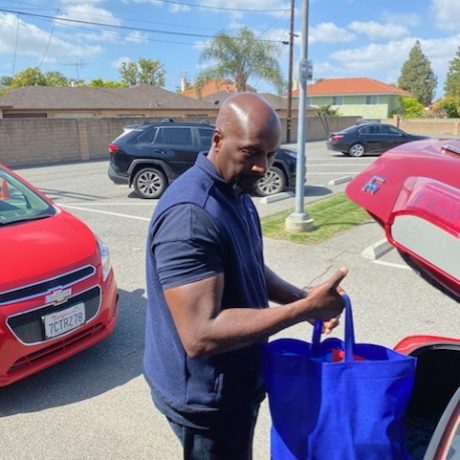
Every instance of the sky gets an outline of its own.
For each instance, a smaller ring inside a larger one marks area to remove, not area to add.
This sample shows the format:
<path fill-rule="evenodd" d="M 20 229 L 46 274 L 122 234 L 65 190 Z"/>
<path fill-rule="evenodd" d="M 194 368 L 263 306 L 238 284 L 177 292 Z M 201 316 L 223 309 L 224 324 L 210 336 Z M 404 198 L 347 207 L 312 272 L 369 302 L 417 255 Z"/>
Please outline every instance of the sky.
<path fill-rule="evenodd" d="M 279 44 L 277 52 L 284 79 L 288 78 L 289 56 L 289 36 L 291 0 L 167 0 L 0 0 L 0 76 L 11 76 L 27 67 L 39 67 L 42 72 L 57 71 L 69 78 L 89 81 L 96 78 L 107 80 L 120 80 L 119 63 L 146 58 L 160 61 L 166 73 L 166 89 L 176 92 L 183 77 L 192 83 L 198 73 L 213 62 L 200 60 L 200 55 L 213 36 L 220 31 L 235 34 L 243 26 L 249 27 L 260 39 L 269 40 Z M 389 83 L 397 83 L 401 68 L 416 40 L 420 41 L 422 50 L 430 61 L 438 80 L 436 97 L 441 97 L 448 67 L 460 44 L 460 0 L 308 0 L 308 58 L 313 62 L 313 80 L 321 78 L 366 77 Z M 295 40 L 293 66 L 295 79 L 301 54 L 302 24 L 307 0 L 295 0 Z M 276 92 L 272 86 L 259 78 L 251 78 L 248 82 L 260 92 Z"/>

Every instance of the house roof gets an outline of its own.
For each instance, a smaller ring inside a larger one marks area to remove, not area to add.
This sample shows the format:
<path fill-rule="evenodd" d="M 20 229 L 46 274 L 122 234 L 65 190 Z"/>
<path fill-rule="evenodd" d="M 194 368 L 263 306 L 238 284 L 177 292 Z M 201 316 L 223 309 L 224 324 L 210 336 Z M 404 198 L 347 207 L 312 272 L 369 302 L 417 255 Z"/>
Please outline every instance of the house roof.
<path fill-rule="evenodd" d="M 276 111 L 283 110 L 287 110 L 288 102 L 286 97 L 276 95 L 269 93 L 257 93 L 269 102 Z M 236 92 L 222 91 L 221 92 L 215 93 L 202 98 L 202 100 L 209 102 L 213 106 L 219 108 L 224 101 Z M 292 110 L 297 110 L 298 106 L 298 99 L 292 99 L 292 104 L 291 106 Z"/>
<path fill-rule="evenodd" d="M 32 110 L 43 109 L 51 110 L 112 109 L 159 109 L 163 108 L 170 109 L 208 109 L 214 107 L 206 101 L 193 99 L 155 86 L 147 85 L 140 85 L 135 87 L 121 88 L 75 87 L 60 87 L 32 86 L 11 90 L 5 95 L 0 98 L 0 108 L 7 108 Z"/>
<path fill-rule="evenodd" d="M 199 98 L 203 98 L 217 94 L 228 92 L 232 93 L 236 91 L 236 85 L 232 80 L 228 79 L 219 79 L 215 80 L 211 80 L 203 82 L 200 86 L 196 85 L 192 85 L 188 87 L 188 88 L 181 92 L 181 94 L 188 97 Z M 256 90 L 247 84 L 247 91 L 256 92 Z"/>
<path fill-rule="evenodd" d="M 375 95 L 384 94 L 388 95 L 411 96 L 409 92 L 395 86 L 376 80 L 368 78 L 337 78 L 335 79 L 328 79 L 320 81 L 314 84 L 308 85 L 307 94 L 310 96 L 332 96 L 355 95 Z M 293 91 L 293 95 L 299 95 L 299 89 Z"/>

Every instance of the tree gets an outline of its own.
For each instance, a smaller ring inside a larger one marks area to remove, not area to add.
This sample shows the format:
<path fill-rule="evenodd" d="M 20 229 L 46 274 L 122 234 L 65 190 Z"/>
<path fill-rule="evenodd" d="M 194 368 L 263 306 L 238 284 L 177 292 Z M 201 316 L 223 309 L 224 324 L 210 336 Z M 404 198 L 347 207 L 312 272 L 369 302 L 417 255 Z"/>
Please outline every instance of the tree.
<path fill-rule="evenodd" d="M 257 39 L 252 31 L 244 27 L 239 30 L 238 36 L 235 37 L 225 33 L 219 33 L 212 39 L 208 47 L 201 53 L 200 60 L 204 61 L 211 60 L 216 61 L 216 65 L 200 73 L 197 78 L 198 86 L 208 80 L 229 78 L 233 79 L 238 92 L 245 91 L 249 77 L 259 77 L 271 83 L 281 92 L 284 86 L 282 75 L 276 56 L 278 47 L 272 43 Z"/>
<path fill-rule="evenodd" d="M 2 88 L 10 86 L 12 81 L 12 77 L 8 76 L 1 76 L 0 79 L 0 88 Z"/>
<path fill-rule="evenodd" d="M 445 96 L 448 97 L 460 98 L 460 46 L 454 58 L 450 63 L 448 72 L 446 80 L 444 86 Z"/>
<path fill-rule="evenodd" d="M 437 83 L 437 80 L 431 67 L 431 64 L 427 57 L 422 53 L 420 42 L 417 40 L 414 46 L 410 52 L 408 60 L 403 64 L 398 82 L 399 87 L 410 92 L 419 102 L 425 106 L 431 105 Z"/>
<path fill-rule="evenodd" d="M 423 116 L 424 110 L 424 106 L 414 97 L 406 97 L 404 96 L 400 98 L 400 102 L 401 106 L 400 111 L 401 115 L 406 118 L 419 118 Z"/>
<path fill-rule="evenodd" d="M 158 86 L 165 86 L 165 73 L 160 61 L 149 59 L 142 58 L 138 60 L 139 74 L 139 81 L 140 83 Z"/>
<path fill-rule="evenodd" d="M 340 116 L 340 112 L 338 109 L 332 108 L 331 104 L 327 104 L 329 105 L 323 105 L 318 107 L 316 111 L 316 116 L 323 117 L 335 117 Z"/>
<path fill-rule="evenodd" d="M 45 74 L 46 85 L 49 86 L 60 87 L 64 87 L 69 86 L 69 80 L 62 73 L 55 71 L 50 71 Z"/>
<path fill-rule="evenodd" d="M 447 97 L 434 103 L 432 109 L 434 114 L 439 117 L 448 118 L 456 118 L 460 117 L 460 98 L 451 97 Z"/>
<path fill-rule="evenodd" d="M 28 86 L 47 86 L 46 76 L 42 73 L 38 67 L 28 67 L 22 71 L 15 74 L 11 81 L 10 88 L 18 88 Z"/>
<path fill-rule="evenodd" d="M 119 71 L 123 82 L 130 86 L 134 86 L 142 83 L 157 86 L 165 86 L 165 72 L 160 61 L 150 59 L 140 58 L 137 63 L 131 62 L 123 62 L 120 67 Z"/>
<path fill-rule="evenodd" d="M 98 79 L 93 79 L 88 85 L 88 86 L 92 87 L 96 87 L 117 88 L 123 88 L 128 86 L 128 84 L 123 82 L 112 81 L 108 80 L 103 80 L 100 78 L 96 78 Z"/>

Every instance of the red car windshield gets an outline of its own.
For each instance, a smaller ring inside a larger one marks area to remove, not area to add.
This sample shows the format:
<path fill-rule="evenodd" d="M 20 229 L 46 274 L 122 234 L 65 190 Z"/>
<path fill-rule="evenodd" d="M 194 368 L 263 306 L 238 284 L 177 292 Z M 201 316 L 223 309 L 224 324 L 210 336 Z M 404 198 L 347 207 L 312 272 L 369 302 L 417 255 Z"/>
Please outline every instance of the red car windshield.
<path fill-rule="evenodd" d="M 0 168 L 0 225 L 5 225 L 23 221 L 33 220 L 51 216 L 55 214 L 57 210 L 45 200 L 19 180 L 10 174 L 5 169 Z"/>

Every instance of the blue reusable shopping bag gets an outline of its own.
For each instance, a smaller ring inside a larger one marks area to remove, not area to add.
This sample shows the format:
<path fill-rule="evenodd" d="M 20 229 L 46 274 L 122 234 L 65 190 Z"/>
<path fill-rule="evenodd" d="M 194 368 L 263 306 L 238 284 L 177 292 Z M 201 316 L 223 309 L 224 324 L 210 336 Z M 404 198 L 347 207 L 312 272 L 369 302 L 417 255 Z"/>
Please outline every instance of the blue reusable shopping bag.
<path fill-rule="evenodd" d="M 404 446 L 403 431 L 403 419 L 414 383 L 416 359 L 378 345 L 355 343 L 351 305 L 348 296 L 343 296 L 345 301 L 345 341 L 330 337 L 320 343 L 322 323 L 316 321 L 311 344 L 295 339 L 278 339 L 267 344 L 265 360 L 265 380 L 272 422 L 271 435 L 271 459 L 276 460 L 404 460 L 411 458 Z"/>

